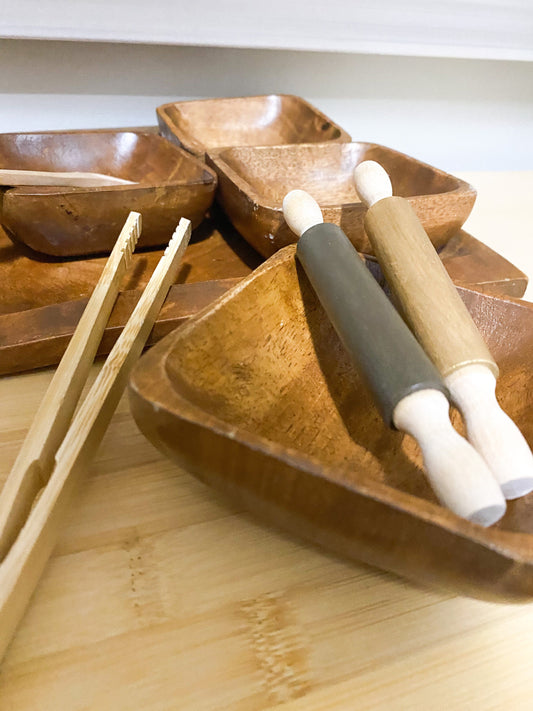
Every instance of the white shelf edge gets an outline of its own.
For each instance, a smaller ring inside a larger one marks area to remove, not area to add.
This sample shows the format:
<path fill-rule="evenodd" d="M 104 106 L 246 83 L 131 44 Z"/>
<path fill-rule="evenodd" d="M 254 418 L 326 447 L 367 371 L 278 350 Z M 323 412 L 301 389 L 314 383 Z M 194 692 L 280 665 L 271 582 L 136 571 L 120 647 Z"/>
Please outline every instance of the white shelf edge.
<path fill-rule="evenodd" d="M 121 36 L 114 32 L 100 31 L 96 33 L 52 31 L 46 33 L 38 32 L 15 32 L 14 28 L 3 28 L 0 32 L 0 39 L 49 41 L 98 42 L 124 44 L 137 44 L 179 46 L 196 46 L 220 48 L 326 52 L 335 53 L 422 57 L 452 59 L 467 59 L 533 62 L 533 49 L 521 48 L 516 49 L 504 48 L 409 43 L 371 42 L 337 42 L 333 44 L 326 42 L 315 43 L 295 42 L 263 42 L 212 41 L 203 43 L 193 40 L 182 39 L 178 40 L 165 36 L 152 35 L 134 36 L 130 33 L 126 36 Z"/>
<path fill-rule="evenodd" d="M 528 0 L 442 0 L 436 3 L 407 0 L 400 4 L 395 0 L 374 0 L 371 4 L 350 0 L 305 0 L 269 0 L 268 12 L 260 5 L 239 0 L 203 0 L 200 6 L 175 0 L 155 0 L 151 4 L 140 0 L 115 0 L 111 3 L 97 0 L 19 0 L 7 4 L 0 17 L 0 37 L 7 39 L 49 40 L 282 50 L 468 59 L 533 61 L 533 4 Z"/>

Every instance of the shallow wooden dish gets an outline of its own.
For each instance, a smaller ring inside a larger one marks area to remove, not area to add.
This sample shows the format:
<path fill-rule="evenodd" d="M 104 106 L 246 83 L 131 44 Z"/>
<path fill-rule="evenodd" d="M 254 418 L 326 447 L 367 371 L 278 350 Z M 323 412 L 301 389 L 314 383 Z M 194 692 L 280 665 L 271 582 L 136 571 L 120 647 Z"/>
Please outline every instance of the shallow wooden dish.
<path fill-rule="evenodd" d="M 529 599 L 533 594 L 533 496 L 510 502 L 507 515 L 498 526 L 486 530 L 455 516 L 437 503 L 422 473 L 420 452 L 412 439 L 386 428 L 352 368 L 309 283 L 296 264 L 292 246 L 274 256 L 219 300 L 161 341 L 142 357 L 130 381 L 131 407 L 139 427 L 154 444 L 187 469 L 269 521 L 336 552 L 427 583 L 438 584 L 478 597 L 500 600 Z M 500 364 L 499 399 L 529 440 L 533 440 L 533 304 L 511 299 L 505 300 L 462 289 L 462 295 Z"/>
<path fill-rule="evenodd" d="M 152 132 L 100 130 L 19 134 L 0 134 L 0 168 L 60 171 L 82 171 L 103 173 L 130 180 L 137 184 L 90 188 L 18 187 L 5 190 L 0 215 L 0 222 L 16 238 L 38 252 L 56 256 L 87 255 L 110 251 L 130 210 L 141 212 L 143 219 L 143 232 L 138 246 L 153 246 L 167 242 L 181 216 L 189 217 L 195 226 L 200 223 L 213 198 L 217 181 L 213 171 L 189 154 Z"/>
<path fill-rule="evenodd" d="M 296 188 L 306 190 L 319 202 L 326 220 L 340 225 L 358 250 L 372 255 L 372 249 L 364 231 L 363 220 L 366 209 L 359 199 L 354 186 L 352 175 L 354 167 L 364 160 L 374 159 L 383 165 L 391 177 L 395 195 L 408 197 L 434 244 L 439 247 L 457 232 L 471 212 L 476 196 L 474 188 L 466 182 L 399 152 L 371 143 L 325 143 L 268 147 L 234 147 L 208 153 L 208 162 L 217 172 L 219 180 L 217 199 L 239 232 L 264 256 L 268 256 L 297 239 L 283 220 L 282 201 L 287 192 Z"/>
<path fill-rule="evenodd" d="M 212 149 L 229 146 L 256 146 L 321 142 L 328 141 L 351 141 L 350 136 L 315 107 L 298 96 L 288 95 L 265 95 L 176 102 L 163 105 L 156 109 L 161 134 L 202 159 Z"/>

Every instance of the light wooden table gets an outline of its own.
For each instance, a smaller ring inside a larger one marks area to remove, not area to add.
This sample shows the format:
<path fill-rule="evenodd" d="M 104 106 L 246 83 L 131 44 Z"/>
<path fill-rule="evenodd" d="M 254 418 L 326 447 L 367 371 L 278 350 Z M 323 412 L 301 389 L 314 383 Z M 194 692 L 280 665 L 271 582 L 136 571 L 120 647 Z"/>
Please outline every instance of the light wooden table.
<path fill-rule="evenodd" d="M 60 541 L 3 664 L 0 680 L 0 711 L 163 710 L 203 711 L 210 709 L 238 711 L 259 709 L 360 711 L 364 709 L 452 711 L 502 709 L 517 711 L 533 709 L 533 605 L 510 606 L 465 599 L 438 589 L 426 589 L 366 566 L 347 563 L 269 528 L 228 504 L 158 453 L 137 430 L 123 399 L 63 530 Z M 533 275 L 532 229 L 529 218 L 533 172 L 518 174 L 463 174 L 481 191 L 477 206 L 466 228 Z M 0 380 L 0 473 L 5 478 L 52 372 L 44 371 Z"/>

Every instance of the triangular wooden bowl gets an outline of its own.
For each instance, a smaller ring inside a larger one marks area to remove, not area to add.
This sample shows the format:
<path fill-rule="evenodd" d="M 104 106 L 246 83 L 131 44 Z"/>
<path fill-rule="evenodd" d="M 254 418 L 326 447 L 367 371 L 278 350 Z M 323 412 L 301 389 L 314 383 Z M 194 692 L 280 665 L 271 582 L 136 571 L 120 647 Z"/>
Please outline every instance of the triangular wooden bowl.
<path fill-rule="evenodd" d="M 486 530 L 459 518 L 438 504 L 424 478 L 419 450 L 412 439 L 384 427 L 370 397 L 357 376 L 307 280 L 296 261 L 294 245 L 284 249 L 197 316 L 165 338 L 141 359 L 129 383 L 133 415 L 142 431 L 160 449 L 191 472 L 271 522 L 337 553 L 428 583 L 441 585 L 478 597 L 501 600 L 524 600 L 533 597 L 533 495 L 509 503 L 508 512 L 498 526 Z M 498 391 L 500 402 L 529 440 L 533 442 L 533 304 L 511 299 L 505 300 L 462 289 L 461 293 L 501 368 Z M 456 412 L 453 419 L 461 426 Z"/>

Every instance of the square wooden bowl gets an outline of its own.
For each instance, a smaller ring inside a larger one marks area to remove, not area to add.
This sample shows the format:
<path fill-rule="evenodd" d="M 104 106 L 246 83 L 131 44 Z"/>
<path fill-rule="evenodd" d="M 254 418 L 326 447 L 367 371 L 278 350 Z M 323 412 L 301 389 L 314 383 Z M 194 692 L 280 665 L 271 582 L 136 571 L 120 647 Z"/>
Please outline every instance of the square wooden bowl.
<path fill-rule="evenodd" d="M 176 102 L 161 106 L 156 109 L 161 134 L 202 159 L 208 151 L 226 146 L 251 146 L 341 141 L 351 141 L 350 136 L 315 107 L 301 98 L 293 95 L 265 95 L 257 96 Z"/>
<path fill-rule="evenodd" d="M 0 222 L 15 238 L 39 252 L 60 257 L 86 255 L 110 251 L 129 212 L 133 210 L 142 213 L 143 228 L 139 246 L 156 246 L 167 242 L 181 217 L 188 217 L 196 227 L 213 201 L 217 178 L 213 171 L 200 161 L 155 133 L 139 131 L 98 130 L 17 134 L 0 134 L 0 168 L 57 171 L 82 171 L 104 173 L 132 181 L 136 184 L 88 188 L 46 187 L 19 187 L 5 189 L 0 214 Z"/>
<path fill-rule="evenodd" d="M 139 362 L 130 381 L 130 404 L 139 427 L 156 446 L 192 473 L 268 521 L 337 553 L 431 584 L 436 584 L 478 597 L 499 600 L 521 600 L 533 597 L 533 494 L 508 503 L 508 513 L 497 526 L 486 529 L 462 519 L 439 505 L 425 480 L 419 448 L 412 438 L 385 427 L 295 258 L 294 246 L 279 252 L 229 292 L 152 348 Z M 533 443 L 533 305 L 519 300 L 497 298 L 463 289 L 459 290 L 501 368 L 498 390 L 499 402 Z"/>
<path fill-rule="evenodd" d="M 282 212 L 282 200 L 286 193 L 295 188 L 306 190 L 319 202 L 326 220 L 340 225 L 357 249 L 371 255 L 372 249 L 364 231 L 363 220 L 366 209 L 357 196 L 352 176 L 354 166 L 365 160 L 375 160 L 383 165 L 391 177 L 394 193 L 409 199 L 435 246 L 440 247 L 456 234 L 472 210 L 477 193 L 471 185 L 447 173 L 394 150 L 371 143 L 330 143 L 257 147 L 233 147 L 210 152 L 207 161 L 216 171 L 219 181 L 217 199 L 230 219 L 245 239 L 264 256 L 270 256 L 279 249 L 297 240 L 285 223 Z"/>

